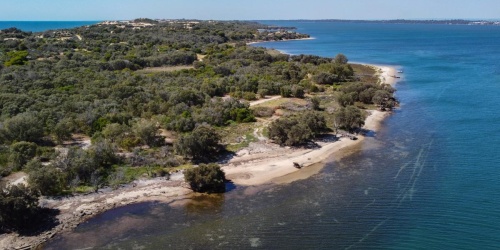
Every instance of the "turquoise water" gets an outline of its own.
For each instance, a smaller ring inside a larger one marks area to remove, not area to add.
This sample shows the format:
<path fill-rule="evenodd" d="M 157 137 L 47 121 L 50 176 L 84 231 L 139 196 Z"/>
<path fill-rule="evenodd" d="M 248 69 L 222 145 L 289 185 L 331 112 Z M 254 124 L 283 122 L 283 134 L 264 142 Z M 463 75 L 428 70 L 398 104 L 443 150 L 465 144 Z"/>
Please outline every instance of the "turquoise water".
<path fill-rule="evenodd" d="M 404 69 L 404 79 L 397 86 L 401 108 L 383 122 L 382 129 L 372 138 L 368 138 L 354 154 L 341 160 L 332 159 L 320 173 L 306 180 L 283 185 L 246 188 L 239 187 L 221 196 L 191 198 L 186 205 L 174 206 L 158 203 L 148 203 L 133 205 L 107 212 L 83 224 L 72 232 L 57 237 L 46 245 L 46 249 L 102 248 L 127 249 L 143 247 L 147 249 L 494 249 L 500 248 L 500 147 L 500 27 L 488 26 L 469 26 L 286 22 L 268 21 L 273 24 L 299 27 L 299 31 L 311 34 L 315 40 L 264 43 L 259 45 L 274 48 L 294 54 L 313 54 L 329 56 L 344 52 L 352 61 L 395 65 Z"/>
<path fill-rule="evenodd" d="M 49 30 L 62 29 L 66 29 L 95 24 L 100 21 L 0 21 L 0 30 L 15 27 L 21 30 L 28 32 L 28 31 L 35 32 L 41 32 Z"/>

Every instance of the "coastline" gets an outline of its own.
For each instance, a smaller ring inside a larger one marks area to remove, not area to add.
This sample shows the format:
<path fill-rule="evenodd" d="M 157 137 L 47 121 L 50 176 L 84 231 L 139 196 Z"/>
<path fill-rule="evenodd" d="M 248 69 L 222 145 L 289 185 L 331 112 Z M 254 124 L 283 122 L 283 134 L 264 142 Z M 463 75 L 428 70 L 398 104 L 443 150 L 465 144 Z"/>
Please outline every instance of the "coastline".
<path fill-rule="evenodd" d="M 254 153 L 248 152 L 248 149 L 240 150 L 235 157 L 222 167 L 226 174 L 227 178 L 237 185 L 244 186 L 255 186 L 270 183 L 281 184 L 307 178 L 319 172 L 326 162 L 325 161 L 333 158 L 338 160 L 347 155 L 346 151 L 363 142 L 366 137 L 364 134 L 357 135 L 357 140 L 353 140 L 339 135 L 330 134 L 340 139 L 331 141 L 316 141 L 320 148 L 308 149 L 294 149 L 287 147 L 273 148 L 280 151 L 274 154 L 267 151 Z M 379 79 L 379 84 L 388 84 L 394 87 L 400 78 L 396 78 L 397 72 L 395 66 L 369 64 L 359 63 L 374 68 Z M 375 132 L 380 129 L 381 122 L 391 113 L 374 110 L 368 110 L 369 114 L 365 120 L 364 130 L 368 132 Z M 303 167 L 299 169 L 294 167 L 294 162 L 299 164 Z M 314 171 L 307 171 L 309 167 L 314 168 Z"/>
<path fill-rule="evenodd" d="M 61 210 L 57 217 L 59 224 L 53 228 L 38 235 L 30 236 L 24 236 L 16 234 L 5 234 L 0 236 L 0 249 L 34 249 L 58 234 L 72 230 L 85 221 L 99 214 L 115 208 L 135 203 L 156 201 L 167 203 L 172 203 L 187 199 L 192 192 L 184 181 L 183 173 L 173 173 L 170 179 L 160 178 L 145 180 L 137 180 L 130 184 L 116 190 L 101 190 L 97 193 L 80 195 L 64 198 L 42 198 L 40 202 L 43 207 Z M 270 147 L 272 152 L 264 151 L 255 153 L 247 148 L 238 151 L 237 155 L 226 164 L 222 164 L 222 168 L 226 173 L 226 177 L 238 186 L 257 186 L 267 184 L 283 184 L 310 177 L 319 172 L 324 166 L 326 161 L 330 159 L 339 159 L 354 152 L 352 148 L 362 143 L 366 137 L 362 135 L 357 135 L 357 140 L 352 140 L 346 137 L 333 137 L 338 139 L 326 139 L 322 141 L 315 141 L 320 147 L 312 149 L 295 149 L 287 147 L 283 147 L 267 142 L 263 137 L 261 143 Z M 386 83 L 394 86 L 399 79 L 391 77 L 397 72 L 396 68 L 385 65 L 364 64 L 376 69 L 380 83 Z M 378 131 L 381 122 L 391 113 L 373 110 L 369 110 L 370 114 L 365 121 L 364 129 L 368 131 Z M 298 169 L 293 166 L 293 161 L 302 164 L 302 168 Z"/>
<path fill-rule="evenodd" d="M 272 42 L 284 42 L 291 41 L 308 40 L 314 40 L 317 38 L 311 37 L 307 37 L 309 38 L 305 38 L 289 39 L 278 40 L 268 41 L 263 40 L 259 41 L 254 41 L 246 43 L 246 45 L 251 45 L 263 43 Z"/>
<path fill-rule="evenodd" d="M 396 83 L 402 80 L 402 76 L 398 73 L 398 71 L 395 66 L 390 65 L 372 64 L 358 63 L 368 66 L 372 68 L 377 72 L 380 84 L 388 84 L 394 87 Z"/>
<path fill-rule="evenodd" d="M 44 197 L 40 199 L 40 204 L 46 208 L 58 209 L 60 212 L 56 217 L 60 222 L 53 228 L 33 236 L 27 236 L 14 233 L 0 235 L 0 249 L 36 249 L 44 243 L 58 234 L 70 231 L 89 219 L 97 215 L 115 208 L 132 204 L 144 202 L 156 202 L 173 203 L 180 200 L 186 199 L 188 195 L 194 193 L 185 185 L 183 173 L 178 172 L 171 175 L 168 181 L 165 177 L 160 178 L 137 180 L 116 190 L 107 189 L 99 191 L 95 193 L 76 195 L 69 197 L 60 198 L 54 197 Z"/>
<path fill-rule="evenodd" d="M 301 179 L 307 178 L 319 172 L 328 160 L 332 158 L 338 160 L 350 154 L 350 149 L 360 144 L 365 140 L 366 136 L 360 133 L 355 141 L 346 137 L 342 137 L 338 140 L 326 142 L 320 141 L 315 142 L 321 147 L 313 149 L 297 149 L 287 148 L 279 155 L 272 156 L 267 152 L 258 154 L 239 156 L 234 157 L 229 163 L 222 167 L 226 174 L 227 178 L 231 180 L 234 184 L 241 186 L 255 186 L 272 183 L 278 184 L 289 183 Z M 370 115 L 366 118 L 364 127 L 362 128 L 370 132 L 377 131 L 380 127 L 381 123 L 390 113 L 374 110 L 370 110 Z M 294 161 L 303 167 L 299 169 L 293 166 Z M 313 167 L 318 171 L 307 171 L 309 167 Z M 303 175 L 298 173 L 305 172 Z"/>

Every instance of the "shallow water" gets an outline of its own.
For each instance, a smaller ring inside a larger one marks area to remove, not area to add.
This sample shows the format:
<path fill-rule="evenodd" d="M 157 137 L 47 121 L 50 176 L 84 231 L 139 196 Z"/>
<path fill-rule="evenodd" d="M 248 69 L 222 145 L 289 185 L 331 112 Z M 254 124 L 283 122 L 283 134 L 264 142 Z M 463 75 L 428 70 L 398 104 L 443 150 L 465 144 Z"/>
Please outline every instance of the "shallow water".
<path fill-rule="evenodd" d="M 73 232 L 60 235 L 46 245 L 45 249 L 72 249 L 93 247 L 99 249 L 228 249 L 494 249 L 500 247 L 500 198 L 497 191 L 500 174 L 500 113 L 498 109 L 500 92 L 500 27 L 428 25 L 419 25 L 289 22 L 270 22 L 278 25 L 299 27 L 299 31 L 311 34 L 316 40 L 281 42 L 260 44 L 295 54 L 303 53 L 330 56 L 343 52 L 353 61 L 396 65 L 404 69 L 404 80 L 397 85 L 397 96 L 401 101 L 401 108 L 383 122 L 382 128 L 373 138 L 369 138 L 350 156 L 338 161 L 332 159 L 321 172 L 308 179 L 288 184 L 246 188 L 239 187 L 221 196 L 198 196 L 172 205 L 157 203 L 137 204 L 109 211 L 81 225 Z"/>

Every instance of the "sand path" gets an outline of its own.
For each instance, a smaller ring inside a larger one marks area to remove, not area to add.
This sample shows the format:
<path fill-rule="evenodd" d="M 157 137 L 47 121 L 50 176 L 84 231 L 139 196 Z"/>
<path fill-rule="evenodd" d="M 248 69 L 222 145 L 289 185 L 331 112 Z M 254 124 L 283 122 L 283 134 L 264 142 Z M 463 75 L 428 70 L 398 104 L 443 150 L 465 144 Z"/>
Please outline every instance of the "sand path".
<path fill-rule="evenodd" d="M 253 106 L 268 102 L 274 100 L 276 100 L 282 98 L 281 96 L 272 96 L 264 99 L 260 99 L 255 101 L 250 102 L 250 106 Z"/>

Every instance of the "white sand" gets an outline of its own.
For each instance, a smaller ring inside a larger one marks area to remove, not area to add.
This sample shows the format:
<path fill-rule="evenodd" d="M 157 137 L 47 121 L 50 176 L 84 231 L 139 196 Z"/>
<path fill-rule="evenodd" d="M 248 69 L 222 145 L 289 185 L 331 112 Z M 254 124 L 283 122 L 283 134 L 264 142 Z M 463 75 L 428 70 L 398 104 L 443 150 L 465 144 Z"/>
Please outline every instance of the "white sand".
<path fill-rule="evenodd" d="M 394 66 L 382 65 L 375 65 L 371 64 L 367 65 L 372 67 L 376 70 L 380 80 L 380 83 L 385 83 L 390 85 L 393 86 L 397 83 L 396 82 L 400 80 L 401 79 L 396 77 L 402 77 L 402 75 L 398 73 L 397 72 L 396 68 Z"/>

